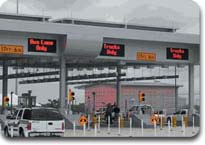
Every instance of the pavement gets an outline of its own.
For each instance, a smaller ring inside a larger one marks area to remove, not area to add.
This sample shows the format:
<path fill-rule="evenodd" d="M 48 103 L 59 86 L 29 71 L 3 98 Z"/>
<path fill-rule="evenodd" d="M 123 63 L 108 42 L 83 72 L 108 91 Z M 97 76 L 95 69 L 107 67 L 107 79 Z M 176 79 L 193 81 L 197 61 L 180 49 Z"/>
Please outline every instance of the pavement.
<path fill-rule="evenodd" d="M 194 129 L 191 127 L 189 127 L 185 128 L 185 131 L 181 131 L 183 130 L 182 127 L 179 127 L 173 128 L 169 131 L 168 127 L 161 129 L 159 127 L 155 129 L 153 128 L 149 128 L 143 129 L 143 134 L 141 128 L 132 128 L 130 132 L 130 128 L 121 128 L 119 132 L 119 128 L 111 128 L 109 132 L 108 129 L 109 128 L 101 128 L 99 132 L 98 130 L 97 133 L 93 128 L 89 130 L 88 131 L 86 128 L 85 133 L 83 129 L 79 129 L 75 131 L 75 132 L 71 129 L 66 130 L 65 133 L 64 137 L 192 137 L 198 134 L 198 133 L 200 129 L 199 127 L 195 127 Z"/>
<path fill-rule="evenodd" d="M 84 131 L 83 128 L 74 130 L 72 129 L 66 129 L 65 132 L 64 137 L 101 137 L 105 138 L 116 137 L 156 137 L 192 137 L 198 134 L 200 130 L 200 127 L 194 127 L 196 128 L 190 127 L 183 128 L 181 127 L 177 127 L 169 129 L 167 126 L 162 129 L 161 130 L 159 126 L 157 126 L 156 129 L 152 128 L 144 128 L 142 131 L 142 128 L 131 128 L 133 129 L 127 128 L 120 128 L 120 131 L 118 127 L 112 128 L 111 126 L 110 131 L 109 131 L 107 127 L 101 127 L 100 129 L 96 129 L 90 128 L 90 130 L 87 129 L 87 127 Z M 2 134 L 3 136 L 3 130 L 1 130 Z M 1 128 L 1 124 L 0 126 Z"/>

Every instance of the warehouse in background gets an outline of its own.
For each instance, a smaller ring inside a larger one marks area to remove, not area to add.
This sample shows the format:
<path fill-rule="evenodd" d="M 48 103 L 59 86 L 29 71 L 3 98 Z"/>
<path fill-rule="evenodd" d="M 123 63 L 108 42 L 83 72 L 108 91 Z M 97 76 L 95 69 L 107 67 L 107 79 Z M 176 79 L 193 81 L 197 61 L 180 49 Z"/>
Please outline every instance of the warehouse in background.
<path fill-rule="evenodd" d="M 145 93 L 145 101 L 142 103 L 151 105 L 154 109 L 155 110 L 159 110 L 166 109 L 167 114 L 174 113 L 175 111 L 175 85 L 165 83 L 155 82 L 148 83 L 142 82 L 122 82 L 121 85 L 120 107 L 120 108 L 122 112 L 126 112 L 134 105 L 139 104 L 138 101 L 138 92 L 141 91 Z M 114 83 L 103 83 L 99 84 L 94 84 L 84 85 L 77 88 L 84 89 L 85 89 L 85 111 L 89 113 L 90 113 L 94 110 L 97 111 L 101 109 L 101 108 L 105 108 L 108 103 L 114 104 L 116 100 L 116 84 Z M 176 89 L 176 100 L 178 97 L 178 88 L 181 86 L 177 86 Z"/>

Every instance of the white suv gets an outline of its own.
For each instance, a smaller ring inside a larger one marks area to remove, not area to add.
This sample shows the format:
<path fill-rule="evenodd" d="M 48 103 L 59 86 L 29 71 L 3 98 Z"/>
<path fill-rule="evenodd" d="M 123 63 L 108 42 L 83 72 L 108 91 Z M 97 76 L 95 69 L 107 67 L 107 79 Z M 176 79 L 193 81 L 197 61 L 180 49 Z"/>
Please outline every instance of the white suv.
<path fill-rule="evenodd" d="M 51 108 L 33 107 L 35 108 L 23 108 L 16 110 L 12 116 L 8 116 L 7 119 L 4 124 L 4 132 L 5 136 L 11 136 L 12 133 L 14 137 L 15 136 L 27 137 L 34 136 L 64 136 L 65 128 L 65 122 L 62 116 L 59 112 L 58 110 Z"/>

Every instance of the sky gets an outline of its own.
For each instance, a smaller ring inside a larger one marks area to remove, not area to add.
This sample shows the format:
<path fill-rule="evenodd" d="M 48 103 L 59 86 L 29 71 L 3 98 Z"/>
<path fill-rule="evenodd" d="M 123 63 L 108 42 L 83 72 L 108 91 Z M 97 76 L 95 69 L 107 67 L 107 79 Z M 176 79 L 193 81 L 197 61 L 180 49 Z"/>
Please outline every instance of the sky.
<path fill-rule="evenodd" d="M 58 0 L 54 1 L 48 0 L 19 0 L 19 14 L 42 15 L 50 16 L 53 18 L 51 19 L 64 18 L 86 19 L 90 20 L 107 21 L 121 23 L 129 23 L 141 25 L 152 26 L 158 26 L 165 27 L 178 28 L 178 33 L 185 33 L 200 34 L 200 10 L 197 4 L 190 0 Z M 48 83 L 50 84 L 43 83 L 45 84 L 29 85 L 19 85 L 19 94 L 26 92 L 30 89 L 32 89 L 34 95 L 40 96 L 38 98 L 38 102 L 46 102 L 50 98 L 57 98 L 59 95 L 59 90 L 58 83 Z M 0 0 L 0 13 L 16 13 L 16 0 Z M 76 90 L 78 93 L 77 100 L 82 103 L 84 93 L 82 90 Z M 187 86 L 187 80 L 183 78 L 187 78 L 186 71 L 182 69 L 179 73 L 184 72 L 182 76 L 184 86 Z M 14 90 L 14 80 L 9 81 L 9 92 Z M 182 88 L 182 92 L 187 92 L 187 87 L 183 89 Z M 130 69 L 128 74 L 132 75 L 133 70 Z M 197 72 L 196 79 L 199 80 L 199 76 Z M 199 89 L 199 85 L 197 85 L 197 92 Z M 41 89 L 46 87 L 46 91 Z M 2 88 L 0 82 L 0 90 Z M 198 70 L 199 73 L 199 67 Z"/>
<path fill-rule="evenodd" d="M 199 33 L 199 15 L 200 11 L 198 5 L 190 0 L 58 0 L 50 2 L 50 0 L 19 0 L 19 13 L 22 14 L 45 15 L 54 17 L 52 19 L 66 17 L 73 18 L 94 20 L 130 23 L 145 25 L 152 25 L 172 27 L 181 28 L 180 32 L 193 33 Z M 0 0 L 0 12 L 16 13 L 16 0 Z"/>

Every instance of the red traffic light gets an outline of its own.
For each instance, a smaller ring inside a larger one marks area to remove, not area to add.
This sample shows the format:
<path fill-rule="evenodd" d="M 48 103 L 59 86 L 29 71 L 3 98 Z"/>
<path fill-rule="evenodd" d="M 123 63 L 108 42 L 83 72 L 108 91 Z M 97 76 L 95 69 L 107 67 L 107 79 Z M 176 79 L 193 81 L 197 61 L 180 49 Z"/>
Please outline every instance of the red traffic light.
<path fill-rule="evenodd" d="M 8 97 L 4 100 L 7 102 L 9 102 L 9 98 Z"/>
<path fill-rule="evenodd" d="M 7 96 L 5 97 L 4 98 L 4 102 L 9 102 L 9 98 Z"/>

